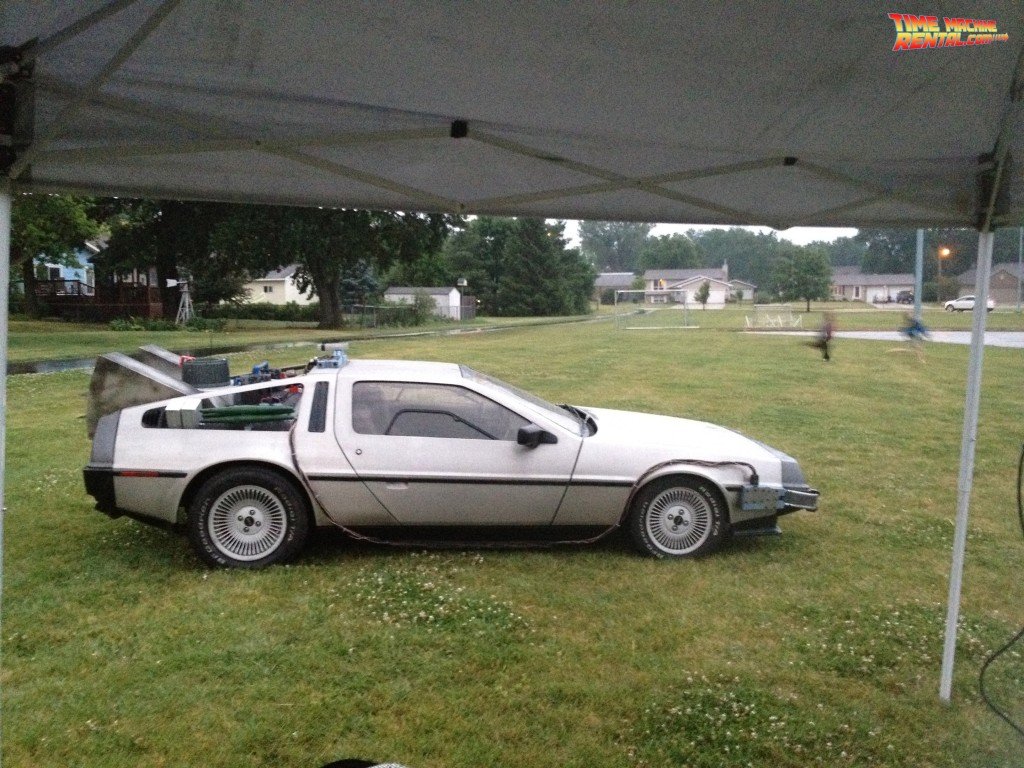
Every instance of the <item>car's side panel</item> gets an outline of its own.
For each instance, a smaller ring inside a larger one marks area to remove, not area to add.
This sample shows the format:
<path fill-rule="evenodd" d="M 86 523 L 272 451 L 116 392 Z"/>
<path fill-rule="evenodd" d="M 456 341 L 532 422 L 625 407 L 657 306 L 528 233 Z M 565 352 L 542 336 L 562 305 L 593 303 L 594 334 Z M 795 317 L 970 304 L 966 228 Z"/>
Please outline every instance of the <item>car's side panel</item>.
<path fill-rule="evenodd" d="M 620 519 L 634 484 L 628 480 L 617 483 L 577 481 L 571 482 L 554 522 L 555 525 L 615 525 Z"/>
<path fill-rule="evenodd" d="M 294 474 L 287 432 L 251 432 L 236 430 L 210 430 L 151 428 L 142 426 L 142 415 L 146 407 L 127 408 L 122 412 L 114 454 L 113 468 L 116 502 L 120 509 L 171 523 L 181 522 L 178 518 L 178 509 L 184 492 L 192 478 L 211 466 L 236 461 L 263 463 L 280 467 L 290 474 Z"/>
<path fill-rule="evenodd" d="M 339 380 L 338 409 L 335 416 L 335 433 L 348 461 L 367 486 L 399 523 L 411 525 L 550 525 L 566 490 L 578 452 L 581 438 L 559 431 L 557 443 L 528 448 L 508 439 L 468 439 L 361 433 L 354 430 L 351 415 L 341 406 L 350 402 L 353 382 Z"/>
<path fill-rule="evenodd" d="M 338 444 L 333 428 L 336 410 L 346 406 L 337 402 L 338 377 L 330 377 L 313 384 L 313 397 L 303 399 L 294 434 L 295 458 L 319 508 L 326 518 L 323 522 L 332 522 L 345 526 L 370 526 L 393 525 L 397 522 L 357 476 Z"/>

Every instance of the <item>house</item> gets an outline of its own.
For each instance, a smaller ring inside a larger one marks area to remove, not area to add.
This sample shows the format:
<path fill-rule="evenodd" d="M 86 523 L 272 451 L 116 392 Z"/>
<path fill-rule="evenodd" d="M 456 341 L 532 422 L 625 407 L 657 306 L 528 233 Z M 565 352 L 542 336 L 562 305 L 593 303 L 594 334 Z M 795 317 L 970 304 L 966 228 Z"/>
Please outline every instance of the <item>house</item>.
<path fill-rule="evenodd" d="M 913 291 L 915 286 L 915 278 L 913 274 L 863 274 L 858 267 L 838 267 L 833 269 L 832 283 L 829 290 L 832 300 L 845 300 L 862 301 L 868 303 L 885 303 L 895 301 L 897 293 L 904 290 Z"/>
<path fill-rule="evenodd" d="M 1018 298 L 1018 284 L 1021 274 L 1018 263 L 1012 262 L 1005 262 L 992 265 L 989 284 L 989 297 L 998 305 L 1016 305 Z M 976 269 L 971 269 L 958 276 L 959 296 L 975 294 L 976 282 Z"/>
<path fill-rule="evenodd" d="M 739 279 L 734 279 L 729 281 L 732 290 L 732 294 L 735 299 L 741 301 L 750 301 L 754 300 L 755 295 L 757 288 L 755 284 Z"/>
<path fill-rule="evenodd" d="M 473 319 L 476 313 L 470 311 L 476 307 L 463 306 L 463 299 L 458 287 L 390 287 L 384 292 L 385 301 L 404 304 L 413 304 L 416 294 L 428 294 L 435 303 L 435 314 L 440 317 L 457 321 Z"/>
<path fill-rule="evenodd" d="M 75 254 L 76 262 L 73 266 L 36 261 L 35 266 L 37 281 L 37 292 L 41 295 L 59 295 L 92 296 L 95 291 L 95 270 L 91 260 L 101 249 L 101 244 L 88 240 Z"/>
<path fill-rule="evenodd" d="M 630 290 L 633 286 L 633 282 L 636 278 L 635 274 L 631 272 L 602 272 L 595 278 L 593 299 L 600 301 L 602 296 L 609 293 L 613 296 L 615 291 L 622 290 Z"/>
<path fill-rule="evenodd" d="M 710 291 L 706 307 L 710 309 L 720 309 L 724 306 L 733 288 L 728 281 L 728 271 L 727 264 L 720 268 L 646 270 L 644 276 L 645 290 L 649 292 L 644 300 L 649 303 L 665 303 L 696 304 L 695 295 L 706 281 L 709 285 Z M 660 293 L 665 290 L 671 293 Z"/>
<path fill-rule="evenodd" d="M 307 305 L 315 301 L 311 289 L 300 291 L 295 282 L 295 276 L 298 270 L 298 265 L 293 264 L 283 268 L 269 272 L 262 277 L 247 283 L 245 287 L 251 303 L 266 303 L 278 305 L 283 305 L 292 302 L 301 305 Z"/>

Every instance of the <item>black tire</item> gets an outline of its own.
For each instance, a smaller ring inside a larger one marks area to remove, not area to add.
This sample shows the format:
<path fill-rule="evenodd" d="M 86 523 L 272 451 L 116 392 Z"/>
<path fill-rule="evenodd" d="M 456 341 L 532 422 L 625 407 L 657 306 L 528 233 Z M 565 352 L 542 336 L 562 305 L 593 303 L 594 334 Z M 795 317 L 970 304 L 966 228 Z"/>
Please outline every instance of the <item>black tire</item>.
<path fill-rule="evenodd" d="M 255 569 L 286 561 L 295 556 L 303 547 L 309 534 L 310 522 L 306 500 L 288 479 L 277 472 L 259 467 L 239 467 L 221 471 L 204 482 L 195 495 L 188 509 L 187 526 L 189 538 L 199 557 L 210 566 Z"/>
<path fill-rule="evenodd" d="M 629 520 L 630 532 L 640 551 L 657 558 L 697 557 L 711 553 L 726 539 L 729 531 L 728 517 L 724 501 L 715 487 L 708 482 L 694 478 L 668 477 L 651 482 L 640 491 L 634 500 Z"/>

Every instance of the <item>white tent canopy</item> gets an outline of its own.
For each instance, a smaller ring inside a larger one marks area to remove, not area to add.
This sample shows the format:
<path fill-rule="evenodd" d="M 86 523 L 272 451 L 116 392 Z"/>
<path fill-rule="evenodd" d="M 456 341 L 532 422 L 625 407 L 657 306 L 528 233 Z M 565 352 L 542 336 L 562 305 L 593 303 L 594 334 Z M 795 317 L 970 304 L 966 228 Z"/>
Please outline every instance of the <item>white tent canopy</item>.
<path fill-rule="evenodd" d="M 7 240 L 12 192 L 25 190 L 592 219 L 721 224 L 975 227 L 983 231 L 1024 220 L 1024 19 L 1015 0 L 934 2 L 935 19 L 890 18 L 892 4 L 869 0 L 847 4 L 831 0 L 640 3 L 484 0 L 365 3 L 304 0 L 5 0 L 0 11 L 0 364 L 6 364 Z M 991 235 L 979 237 L 978 296 L 968 385 L 942 693 L 948 699 L 976 432 Z M 897 34 L 909 40 L 944 46 L 896 51 Z M 979 27 L 994 27 L 1003 39 L 975 37 Z"/>
<path fill-rule="evenodd" d="M 889 3 L 798 2 L 648 3 L 561 2 L 361 3 L 284 0 L 7 0 L 0 9 L 0 35 L 11 83 L 20 82 L 18 151 L 6 170 L 16 189 L 79 190 L 97 193 L 576 218 L 724 224 L 883 226 L 976 226 L 982 206 L 977 184 L 1005 126 L 1010 149 L 1022 150 L 1021 111 L 1014 99 L 1024 26 L 1017 2 L 938 4 L 945 12 L 994 20 L 1009 39 L 980 46 L 893 52 L 897 31 Z M 1019 201 L 1023 178 L 1019 169 L 1002 181 L 1011 199 Z M 997 224 L 1021 218 L 1021 202 L 1000 209 Z"/>

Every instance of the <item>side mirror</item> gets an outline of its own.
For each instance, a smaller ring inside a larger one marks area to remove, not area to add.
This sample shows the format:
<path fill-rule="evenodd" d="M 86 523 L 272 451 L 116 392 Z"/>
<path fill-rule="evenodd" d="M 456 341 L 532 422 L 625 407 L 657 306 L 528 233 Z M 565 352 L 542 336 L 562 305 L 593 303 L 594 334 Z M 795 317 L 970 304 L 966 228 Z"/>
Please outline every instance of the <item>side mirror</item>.
<path fill-rule="evenodd" d="M 517 444 L 530 448 L 535 448 L 541 444 L 556 444 L 558 441 L 557 436 L 549 432 L 534 424 L 529 424 L 520 428 L 518 432 L 517 439 Z"/>

